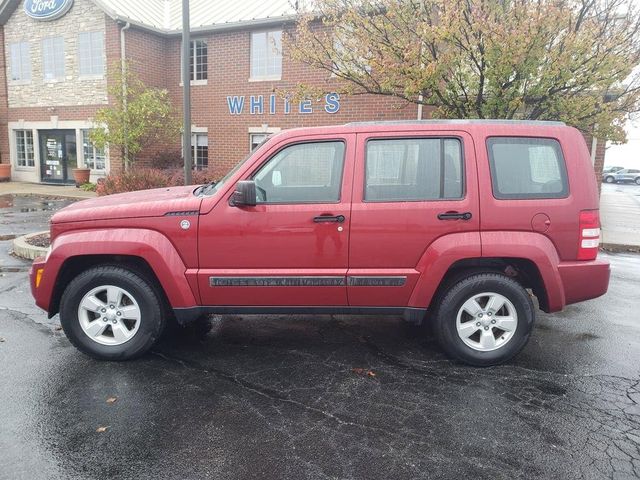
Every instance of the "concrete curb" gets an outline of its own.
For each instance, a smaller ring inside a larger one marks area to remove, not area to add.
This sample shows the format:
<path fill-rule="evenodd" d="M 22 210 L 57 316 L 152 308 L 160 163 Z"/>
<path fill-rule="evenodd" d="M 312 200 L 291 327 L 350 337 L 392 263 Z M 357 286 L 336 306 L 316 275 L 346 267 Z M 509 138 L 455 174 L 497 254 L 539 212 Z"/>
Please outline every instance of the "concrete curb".
<path fill-rule="evenodd" d="M 616 253 L 640 253 L 640 245 L 629 245 L 608 243 L 604 243 L 599 247 L 604 251 Z"/>
<path fill-rule="evenodd" d="M 18 256 L 29 260 L 33 260 L 40 256 L 45 256 L 47 252 L 47 248 L 30 245 L 27 241 L 29 238 L 49 232 L 48 230 L 45 231 L 35 232 L 18 237 L 13 240 L 13 253 Z"/>
<path fill-rule="evenodd" d="M 10 195 L 24 197 L 36 197 L 50 199 L 68 199 L 81 201 L 93 198 L 96 198 L 96 196 L 85 196 L 77 195 L 62 193 L 33 193 L 23 192 L 17 191 L 19 192 L 1 193 L 3 195 Z"/>

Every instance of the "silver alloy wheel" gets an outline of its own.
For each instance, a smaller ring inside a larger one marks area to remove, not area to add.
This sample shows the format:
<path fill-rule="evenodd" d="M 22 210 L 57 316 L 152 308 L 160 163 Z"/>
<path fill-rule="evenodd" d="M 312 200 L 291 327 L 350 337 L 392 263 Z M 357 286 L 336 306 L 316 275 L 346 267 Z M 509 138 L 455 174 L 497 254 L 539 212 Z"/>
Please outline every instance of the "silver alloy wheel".
<path fill-rule="evenodd" d="M 492 292 L 484 292 L 473 296 L 463 303 L 458 312 L 456 322 L 457 333 L 462 341 L 471 348 L 477 351 L 491 351 L 503 347 L 513 336 L 517 328 L 518 321 L 516 308 L 505 296 Z"/>
<path fill-rule="evenodd" d="M 105 285 L 94 288 L 85 294 L 80 302 L 78 309 L 78 319 L 83 332 L 92 340 L 100 344 L 111 346 L 120 345 L 132 339 L 139 329 L 141 317 L 141 312 L 138 304 L 134 296 L 122 288 L 112 285 Z"/>

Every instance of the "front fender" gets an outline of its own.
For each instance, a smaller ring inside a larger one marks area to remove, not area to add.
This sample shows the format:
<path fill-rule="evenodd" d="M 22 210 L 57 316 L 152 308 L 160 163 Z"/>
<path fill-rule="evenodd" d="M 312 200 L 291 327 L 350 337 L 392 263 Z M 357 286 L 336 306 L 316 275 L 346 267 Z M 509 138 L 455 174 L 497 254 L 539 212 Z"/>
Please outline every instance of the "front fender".
<path fill-rule="evenodd" d="M 51 252 L 46 262 L 36 297 L 36 305 L 48 311 L 50 306 L 54 289 L 64 262 L 72 258 L 93 255 L 124 255 L 142 258 L 151 267 L 173 308 L 197 306 L 196 297 L 189 284 L 185 275 L 187 269 L 180 256 L 168 238 L 156 231 L 145 229 L 111 229 L 103 229 L 76 231 L 60 234 L 53 243 Z"/>

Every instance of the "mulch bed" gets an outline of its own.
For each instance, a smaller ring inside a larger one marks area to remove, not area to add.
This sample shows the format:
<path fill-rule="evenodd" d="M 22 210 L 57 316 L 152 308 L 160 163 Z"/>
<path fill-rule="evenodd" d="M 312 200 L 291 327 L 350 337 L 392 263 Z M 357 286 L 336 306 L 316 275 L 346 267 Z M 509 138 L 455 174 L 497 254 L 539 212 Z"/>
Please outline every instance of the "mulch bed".
<path fill-rule="evenodd" d="M 44 234 L 37 235 L 26 239 L 27 243 L 33 246 L 48 248 L 50 245 L 50 240 L 49 233 L 42 233 Z"/>

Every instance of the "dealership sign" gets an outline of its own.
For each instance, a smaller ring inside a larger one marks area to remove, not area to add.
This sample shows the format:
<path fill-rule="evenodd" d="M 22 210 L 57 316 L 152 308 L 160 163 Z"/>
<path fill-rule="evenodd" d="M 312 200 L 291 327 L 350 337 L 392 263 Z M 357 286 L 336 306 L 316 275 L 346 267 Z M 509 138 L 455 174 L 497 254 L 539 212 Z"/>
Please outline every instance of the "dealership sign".
<path fill-rule="evenodd" d="M 286 115 L 293 113 L 308 114 L 312 114 L 318 111 L 323 111 L 329 114 L 336 114 L 340 108 L 340 96 L 336 93 L 328 93 L 323 98 L 320 105 L 314 105 L 312 100 L 303 100 L 294 105 L 288 98 L 278 99 L 275 93 L 267 96 L 261 95 L 255 95 L 245 96 L 243 95 L 227 96 L 227 104 L 230 114 L 235 115 L 240 115 L 244 113 L 248 113 L 252 115 L 261 115 L 267 113 L 271 115 L 278 113 L 282 113 Z"/>
<path fill-rule="evenodd" d="M 37 20 L 44 21 L 54 20 L 64 15 L 71 7 L 73 3 L 73 0 L 25 0 L 24 5 L 24 12 L 30 17 Z"/>

